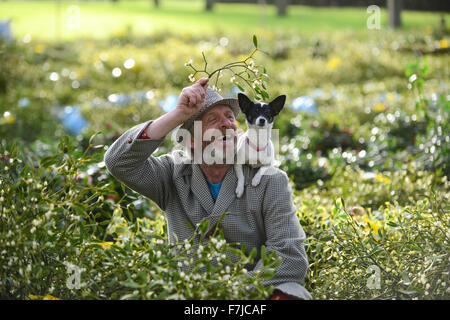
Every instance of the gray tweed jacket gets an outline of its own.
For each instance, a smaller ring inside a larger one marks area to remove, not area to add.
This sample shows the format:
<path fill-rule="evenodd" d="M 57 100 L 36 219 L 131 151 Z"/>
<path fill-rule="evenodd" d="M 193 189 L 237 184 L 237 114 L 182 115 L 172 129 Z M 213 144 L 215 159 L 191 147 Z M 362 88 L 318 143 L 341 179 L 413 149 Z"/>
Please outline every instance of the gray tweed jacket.
<path fill-rule="evenodd" d="M 302 286 L 308 266 L 304 245 L 305 234 L 296 215 L 296 209 L 293 204 L 287 175 L 279 169 L 275 174 L 264 176 L 257 187 L 252 187 L 250 182 L 257 170 L 244 165 L 245 190 L 241 199 L 235 196 L 237 179 L 232 165 L 226 174 L 216 202 L 212 196 L 203 173 L 198 164 L 182 164 L 176 159 L 185 155 L 179 150 L 157 157 L 151 155 L 164 139 L 147 140 L 138 138 L 151 121 L 138 125 L 128 130 L 111 145 L 105 154 L 105 163 L 110 173 L 130 188 L 154 201 L 165 213 L 171 243 L 189 238 L 194 234 L 187 222 L 192 226 L 196 226 L 204 219 L 210 219 L 210 230 L 214 229 L 222 213 L 226 215 L 220 226 L 228 242 L 246 244 L 248 252 L 256 246 L 258 250 L 257 262 L 252 266 L 255 270 L 263 264 L 260 260 L 259 250 L 262 245 L 266 246 L 268 252 L 275 250 L 282 260 L 275 277 L 265 283 L 285 293 L 303 299 L 311 299 L 310 293 Z"/>

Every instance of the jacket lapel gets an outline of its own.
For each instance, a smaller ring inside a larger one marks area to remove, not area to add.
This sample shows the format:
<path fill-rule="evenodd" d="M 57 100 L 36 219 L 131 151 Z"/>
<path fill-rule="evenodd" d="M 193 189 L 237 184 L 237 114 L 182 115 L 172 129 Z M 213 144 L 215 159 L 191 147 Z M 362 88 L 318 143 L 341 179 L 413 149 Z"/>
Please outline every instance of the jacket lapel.
<path fill-rule="evenodd" d="M 214 206 L 214 202 L 208 186 L 205 177 L 198 164 L 192 164 L 192 174 L 191 189 L 193 193 L 198 200 L 205 211 L 210 215 L 213 210 Z"/>

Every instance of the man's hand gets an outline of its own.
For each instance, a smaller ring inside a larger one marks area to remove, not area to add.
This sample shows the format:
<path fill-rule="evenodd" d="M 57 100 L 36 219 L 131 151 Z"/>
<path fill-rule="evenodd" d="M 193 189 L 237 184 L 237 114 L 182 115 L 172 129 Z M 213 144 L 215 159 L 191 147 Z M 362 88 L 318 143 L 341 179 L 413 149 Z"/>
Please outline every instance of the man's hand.
<path fill-rule="evenodd" d="M 159 139 L 165 137 L 172 129 L 185 122 L 205 105 L 206 101 L 206 92 L 208 85 L 209 78 L 202 78 L 192 85 L 183 89 L 178 99 L 176 107 L 153 122 L 145 131 L 147 137 L 151 139 Z"/>
<path fill-rule="evenodd" d="M 208 87 L 209 78 L 202 78 L 192 85 L 183 89 L 182 90 L 177 103 L 175 110 L 178 115 L 180 121 L 185 122 L 199 110 L 204 107 L 206 100 L 206 91 Z"/>

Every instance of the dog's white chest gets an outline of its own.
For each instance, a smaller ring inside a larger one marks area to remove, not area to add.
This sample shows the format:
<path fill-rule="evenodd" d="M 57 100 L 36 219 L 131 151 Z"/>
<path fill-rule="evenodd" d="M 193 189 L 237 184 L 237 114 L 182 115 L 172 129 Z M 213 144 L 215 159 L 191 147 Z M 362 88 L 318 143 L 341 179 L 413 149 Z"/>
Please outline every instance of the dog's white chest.
<path fill-rule="evenodd" d="M 245 133 L 240 138 L 238 142 L 237 157 L 237 164 L 246 164 L 253 167 L 258 167 L 262 166 L 271 165 L 273 161 L 273 145 L 269 138 L 264 141 L 264 143 L 253 143 Z"/>

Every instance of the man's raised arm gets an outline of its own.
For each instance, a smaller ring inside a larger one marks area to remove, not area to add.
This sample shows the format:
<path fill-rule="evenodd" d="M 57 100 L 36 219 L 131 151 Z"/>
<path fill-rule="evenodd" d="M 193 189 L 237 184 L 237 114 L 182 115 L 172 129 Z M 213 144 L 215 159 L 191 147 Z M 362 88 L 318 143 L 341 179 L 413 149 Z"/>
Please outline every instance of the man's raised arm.
<path fill-rule="evenodd" d="M 193 85 L 183 89 L 179 97 L 176 108 L 154 121 L 146 130 L 147 136 L 151 139 L 160 139 L 164 137 L 172 130 L 186 121 L 205 105 L 206 90 L 208 86 L 208 78 L 202 78 Z"/>
<path fill-rule="evenodd" d="M 164 210 L 170 195 L 173 167 L 173 161 L 170 155 L 166 155 L 159 157 L 152 157 L 151 155 L 162 142 L 167 134 L 172 130 L 187 120 L 204 106 L 208 79 L 200 79 L 194 85 L 184 88 L 179 97 L 176 108 L 156 120 L 152 120 L 138 125 L 128 130 L 123 134 L 110 146 L 105 154 L 104 159 L 106 166 L 111 174 L 135 191 L 146 196 L 154 201 L 158 206 Z M 144 133 L 148 139 L 142 139 Z"/>

